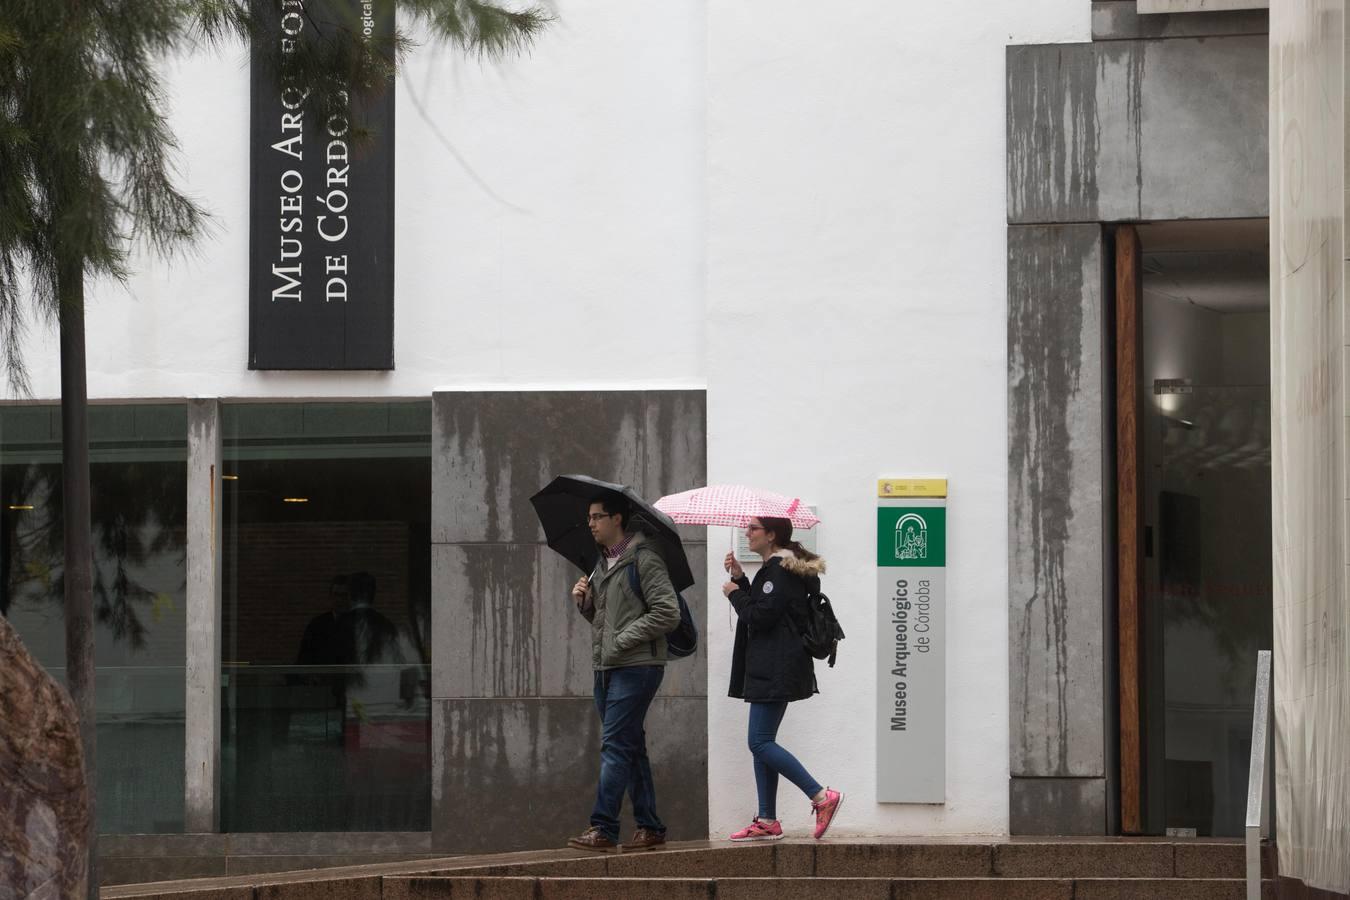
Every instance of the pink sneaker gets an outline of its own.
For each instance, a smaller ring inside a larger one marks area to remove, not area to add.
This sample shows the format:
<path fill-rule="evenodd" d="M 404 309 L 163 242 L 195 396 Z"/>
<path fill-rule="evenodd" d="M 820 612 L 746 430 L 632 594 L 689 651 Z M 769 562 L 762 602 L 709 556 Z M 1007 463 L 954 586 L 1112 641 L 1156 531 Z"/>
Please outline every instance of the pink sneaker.
<path fill-rule="evenodd" d="M 814 837 L 819 840 L 825 835 L 842 803 L 843 797 L 842 793 L 826 788 L 825 793 L 825 798 L 817 803 L 813 802 L 812 807 L 816 816 L 816 823 L 814 831 Z"/>
<path fill-rule="evenodd" d="M 765 822 L 756 817 L 749 826 L 731 835 L 729 841 L 736 842 L 767 841 L 780 840 L 783 836 L 783 832 L 779 821 Z"/>

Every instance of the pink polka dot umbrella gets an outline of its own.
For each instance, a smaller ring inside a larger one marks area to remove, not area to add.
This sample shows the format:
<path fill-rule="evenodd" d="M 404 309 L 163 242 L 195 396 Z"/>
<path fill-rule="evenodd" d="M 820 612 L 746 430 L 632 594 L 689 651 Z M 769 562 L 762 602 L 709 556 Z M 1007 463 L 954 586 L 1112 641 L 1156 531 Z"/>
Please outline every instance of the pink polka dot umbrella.
<path fill-rule="evenodd" d="M 795 528 L 811 528 L 821 521 L 799 499 L 740 485 L 711 485 L 662 497 L 654 503 L 656 509 L 666 514 L 676 523 L 684 524 L 744 527 L 754 518 L 787 518 Z"/>

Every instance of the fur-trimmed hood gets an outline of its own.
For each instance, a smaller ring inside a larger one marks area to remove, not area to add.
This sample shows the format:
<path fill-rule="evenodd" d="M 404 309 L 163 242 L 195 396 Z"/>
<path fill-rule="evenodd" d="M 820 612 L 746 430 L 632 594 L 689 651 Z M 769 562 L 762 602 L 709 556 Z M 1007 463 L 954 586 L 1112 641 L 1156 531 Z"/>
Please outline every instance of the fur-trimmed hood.
<path fill-rule="evenodd" d="M 803 578 L 812 577 L 818 577 L 826 572 L 826 563 L 823 557 L 816 556 L 809 560 L 797 557 L 791 550 L 783 549 L 772 554 L 781 560 L 782 567 L 793 574 Z"/>

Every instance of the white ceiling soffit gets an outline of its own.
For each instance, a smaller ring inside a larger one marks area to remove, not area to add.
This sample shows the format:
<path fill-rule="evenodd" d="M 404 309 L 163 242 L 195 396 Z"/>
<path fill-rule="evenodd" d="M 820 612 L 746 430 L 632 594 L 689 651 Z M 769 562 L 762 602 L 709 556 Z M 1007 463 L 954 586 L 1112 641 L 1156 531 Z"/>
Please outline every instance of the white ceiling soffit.
<path fill-rule="evenodd" d="M 1269 8 L 1269 0 L 1137 0 L 1137 11 L 1141 14 L 1158 14 L 1263 9 Z"/>
<path fill-rule="evenodd" d="M 1253 219 L 1181 220 L 1144 223 L 1135 225 L 1144 253 L 1182 251 L 1207 252 L 1222 251 L 1269 252 L 1269 220 L 1265 218 Z"/>
<path fill-rule="evenodd" d="M 1178 302 L 1189 303 L 1224 314 L 1258 312 L 1269 308 L 1269 270 L 1268 257 L 1264 250 L 1256 252 L 1246 251 L 1145 253 L 1142 262 L 1144 292 Z"/>

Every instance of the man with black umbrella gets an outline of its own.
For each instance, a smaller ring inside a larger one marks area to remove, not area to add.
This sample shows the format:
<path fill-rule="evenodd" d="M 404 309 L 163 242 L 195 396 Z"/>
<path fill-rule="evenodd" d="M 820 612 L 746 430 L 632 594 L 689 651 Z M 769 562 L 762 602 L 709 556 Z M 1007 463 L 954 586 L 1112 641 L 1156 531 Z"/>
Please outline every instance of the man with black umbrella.
<path fill-rule="evenodd" d="M 590 502 L 588 519 L 590 531 L 602 555 L 591 576 L 579 579 L 571 593 L 579 611 L 591 623 L 595 704 L 602 723 L 601 769 L 590 829 L 567 842 L 573 848 L 605 852 L 618 851 L 619 814 L 625 790 L 630 794 L 637 830 L 632 840 L 622 845 L 623 850 L 650 850 L 665 842 L 665 828 L 655 810 L 655 792 L 645 741 L 644 718 L 662 680 L 667 657 L 665 636 L 680 623 L 677 595 L 661 553 L 646 545 L 646 537 L 631 527 L 632 506 L 624 496 L 606 491 Z"/>

